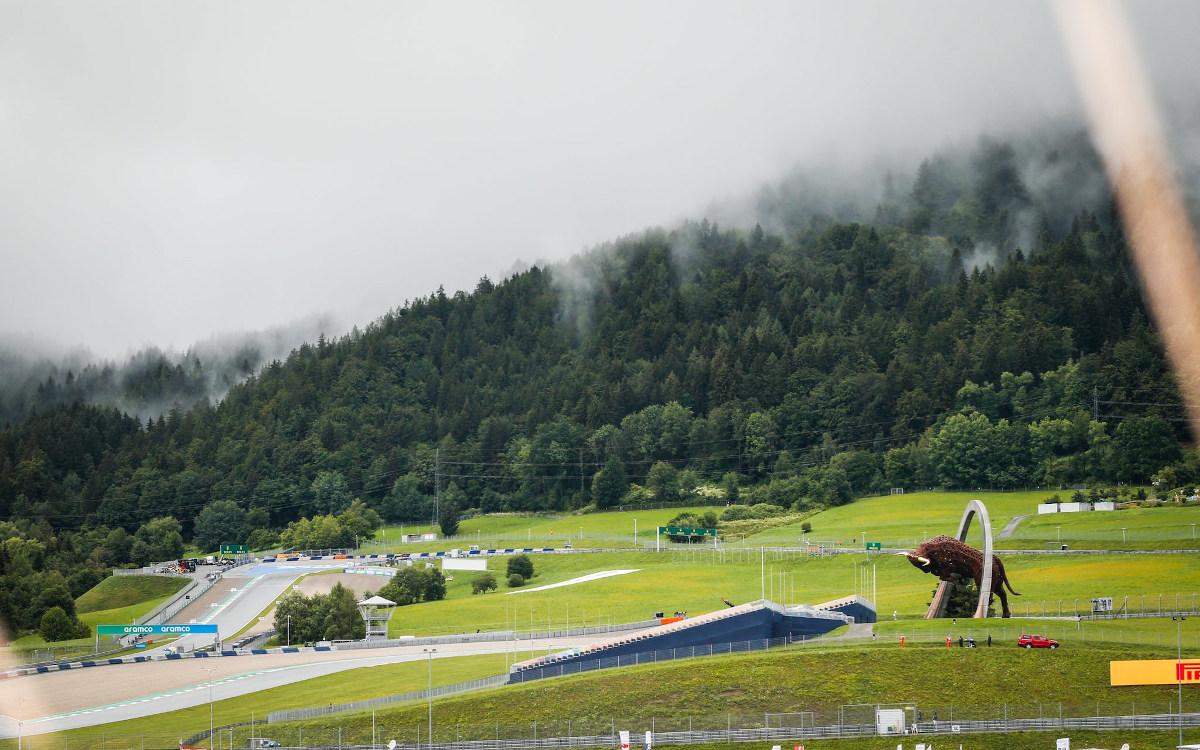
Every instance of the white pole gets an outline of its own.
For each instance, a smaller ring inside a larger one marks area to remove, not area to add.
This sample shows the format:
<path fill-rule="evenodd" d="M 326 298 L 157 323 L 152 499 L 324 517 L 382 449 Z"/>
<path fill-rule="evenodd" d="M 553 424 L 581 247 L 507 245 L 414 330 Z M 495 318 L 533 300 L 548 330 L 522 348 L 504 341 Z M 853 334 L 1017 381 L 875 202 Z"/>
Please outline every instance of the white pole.
<path fill-rule="evenodd" d="M 765 600 L 766 596 L 765 575 L 765 547 L 760 547 L 760 572 L 761 594 L 761 598 Z"/>
<path fill-rule="evenodd" d="M 210 720 L 209 747 L 213 747 L 214 724 L 213 703 L 213 679 L 216 669 L 215 665 L 211 667 L 205 667 L 204 671 L 208 673 L 209 677 L 208 691 Z"/>
<path fill-rule="evenodd" d="M 637 543 L 637 537 L 638 533 L 637 528 L 637 520 L 635 517 L 633 520 L 633 541 L 636 546 Z"/>
<path fill-rule="evenodd" d="M 427 692 L 428 698 L 428 718 L 427 743 L 432 748 L 432 657 L 436 649 L 424 649 L 428 655 L 428 688 Z"/>
<path fill-rule="evenodd" d="M 1182 718 L 1182 678 L 1178 676 L 1182 673 L 1177 669 L 1177 680 L 1178 700 L 1177 711 L 1179 719 L 1178 726 L 1178 742 L 1181 747 L 1183 745 Z M 1177 663 L 1182 661 L 1181 642 L 1181 631 L 1182 621 L 1186 618 L 1181 615 L 1176 619 L 1177 625 Z"/>

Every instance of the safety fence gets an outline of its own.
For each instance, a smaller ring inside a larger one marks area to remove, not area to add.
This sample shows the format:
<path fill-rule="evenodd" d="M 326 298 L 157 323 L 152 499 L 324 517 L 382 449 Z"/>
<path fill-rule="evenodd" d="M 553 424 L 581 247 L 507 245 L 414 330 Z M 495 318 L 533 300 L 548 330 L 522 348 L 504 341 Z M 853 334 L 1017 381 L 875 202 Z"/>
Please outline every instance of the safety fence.
<path fill-rule="evenodd" d="M 1109 612 L 1093 612 L 1092 599 L 1084 598 L 1030 601 L 1009 599 L 1014 616 L 1037 617 L 1086 617 L 1092 619 L 1120 619 L 1126 617 L 1168 617 L 1181 614 L 1192 615 L 1200 613 L 1200 596 L 1195 592 L 1174 592 L 1151 594 L 1121 594 L 1111 595 L 1113 609 Z"/>
<path fill-rule="evenodd" d="M 560 748 L 619 747 L 621 731 L 629 731 L 637 745 L 648 730 L 655 745 L 682 746 L 739 742 L 770 742 L 779 744 L 844 738 L 887 737 L 893 742 L 986 733 L 1051 732 L 1062 734 L 1079 731 L 1117 732 L 1134 731 L 1184 732 L 1185 740 L 1195 740 L 1196 727 L 1200 727 L 1200 713 L 1165 711 L 1095 714 L 1021 715 L 1000 707 L 982 708 L 983 714 L 934 719 L 935 712 L 923 711 L 921 720 L 911 721 L 917 710 L 910 705 L 904 733 L 882 732 L 874 719 L 874 706 L 846 706 L 822 716 L 809 712 L 714 715 L 636 720 L 613 718 L 586 720 L 564 719 L 552 722 L 532 721 L 520 724 L 441 722 L 434 721 L 432 737 L 425 719 L 404 722 L 384 716 L 360 715 L 336 725 L 269 726 L 261 721 L 217 726 L 210 740 L 208 731 L 184 738 L 177 737 L 77 734 L 58 740 L 53 750 L 115 750 L 192 747 L 245 748 L 251 736 L 279 742 L 283 748 L 382 750 L 395 740 L 397 750 L 521 750 L 525 748 Z"/>
<path fill-rule="evenodd" d="M 309 719 L 340 713 L 371 710 L 396 704 L 442 697 L 507 684 L 508 675 L 497 675 L 490 677 L 477 679 L 423 690 L 413 691 L 343 704 L 335 704 L 304 709 L 283 710 L 270 713 L 267 717 L 267 723 L 276 723 Z"/>
<path fill-rule="evenodd" d="M 169 568 L 177 561 L 172 560 L 152 564 L 138 568 L 112 568 L 112 576 L 136 576 L 153 575 L 183 577 L 185 575 Z"/>
<path fill-rule="evenodd" d="M 135 620 L 134 624 L 156 624 L 164 621 L 158 619 L 164 611 L 168 610 L 180 600 L 189 601 L 200 583 L 195 579 L 191 579 L 170 598 Z"/>
<path fill-rule="evenodd" d="M 174 597 L 139 620 L 138 624 L 157 624 L 166 623 L 178 613 L 205 594 L 221 579 L 222 575 L 218 574 L 210 578 L 193 579 L 193 585 L 181 589 Z"/>
<path fill-rule="evenodd" d="M 1155 627 L 1147 618 L 1137 618 L 1127 626 L 1110 627 L 1107 623 L 1072 619 L 1027 621 L 1029 620 L 991 618 L 983 620 L 961 618 L 956 621 L 948 619 L 934 621 L 912 620 L 887 623 L 887 631 L 842 636 L 842 640 L 870 641 L 898 648 L 914 645 L 929 644 L 946 647 L 947 638 L 951 648 L 965 647 L 1013 649 L 1017 647 L 1017 638 L 1023 634 L 1034 634 L 1057 640 L 1063 649 L 1076 649 L 1082 644 L 1106 644 L 1168 648 L 1173 654 L 1178 644 L 1183 649 L 1200 649 L 1200 628 L 1183 627 L 1177 630 L 1168 619 L 1165 627 Z"/>
<path fill-rule="evenodd" d="M 711 656 L 753 652 L 775 647 L 812 642 L 812 637 L 796 636 L 652 650 L 575 662 L 530 667 L 505 674 L 432 688 L 432 697 L 462 693 L 506 684 L 566 676 L 603 669 L 632 666 Z M 276 723 L 367 710 L 387 705 L 428 699 L 431 694 L 429 690 L 419 690 L 354 702 L 275 712 L 268 715 L 267 723 Z M 827 637 L 820 642 L 828 643 Z"/>

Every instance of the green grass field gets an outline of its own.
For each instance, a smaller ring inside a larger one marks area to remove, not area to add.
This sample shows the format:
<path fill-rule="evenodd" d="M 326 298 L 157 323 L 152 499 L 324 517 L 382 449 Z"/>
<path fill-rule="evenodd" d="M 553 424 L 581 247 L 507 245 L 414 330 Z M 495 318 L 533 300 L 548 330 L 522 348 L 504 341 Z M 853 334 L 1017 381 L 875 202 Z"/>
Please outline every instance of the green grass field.
<path fill-rule="evenodd" d="M 993 619 L 982 621 L 969 619 L 949 620 L 886 620 L 876 624 L 877 643 L 897 643 L 902 634 L 909 643 L 944 645 L 944 638 L 950 634 L 954 648 L 959 636 L 974 637 L 982 647 L 990 634 L 993 638 L 993 648 L 1011 648 L 1021 633 L 1035 633 L 1059 640 L 1062 649 L 1087 650 L 1097 646 L 1119 646 L 1146 647 L 1174 652 L 1177 644 L 1177 623 L 1167 618 L 1091 621 L 1055 619 Z M 1179 642 L 1184 652 L 1200 654 L 1200 617 L 1184 621 L 1178 632 Z"/>
<path fill-rule="evenodd" d="M 1124 511 L 1037 515 L 1037 505 L 1054 493 L 1050 490 L 1014 492 L 923 492 L 862 498 L 850 504 L 822 511 L 804 520 L 813 525 L 811 534 L 803 534 L 800 521 L 749 535 L 734 534 L 725 539 L 726 546 L 799 546 L 803 540 L 816 544 L 859 546 L 866 540 L 882 542 L 885 547 L 911 547 L 936 534 L 954 535 L 968 499 L 981 498 L 988 507 L 998 549 L 1046 548 L 1062 543 L 1078 548 L 1147 549 L 1200 549 L 1200 506 L 1129 509 Z M 374 541 L 361 547 L 365 551 L 432 551 L 478 544 L 484 547 L 562 546 L 569 541 L 574 547 L 653 547 L 656 528 L 683 511 L 722 511 L 720 506 L 653 510 L 632 510 L 582 514 L 499 514 L 474 517 L 463 522 L 458 537 L 430 542 L 400 544 L 400 534 L 437 531 L 432 525 L 392 525 L 379 530 Z M 1010 537 L 1000 540 L 999 535 L 1013 516 L 1025 516 Z M 982 533 L 976 525 L 968 540 L 975 544 L 982 543 Z M 635 518 L 638 522 L 636 541 L 633 532 Z"/>
<path fill-rule="evenodd" d="M 1058 715 L 1088 715 L 1095 713 L 1166 712 L 1173 706 L 1173 686 L 1114 688 L 1108 686 L 1108 660 L 1162 655 L 1159 649 L 1096 645 L 1085 650 L 1025 651 L 1012 647 L 975 650 L 926 646 L 792 648 L 763 653 L 652 665 L 495 689 L 438 701 L 434 707 L 434 741 L 530 736 L 537 721 L 539 736 L 607 732 L 615 723 L 633 730 L 723 729 L 728 725 L 763 726 L 768 714 L 811 712 L 816 723 L 836 723 L 841 710 L 848 721 L 869 720 L 870 710 L 864 706 L 860 718 L 842 706 L 896 702 L 915 703 L 927 719 L 936 712 L 942 720 Z M 333 742 L 340 727 L 344 742 L 369 743 L 371 715 L 347 714 L 318 720 L 272 726 L 273 738 L 287 743 L 303 732 L 307 742 Z M 424 703 L 377 712 L 376 723 L 385 733 L 379 740 L 411 740 L 426 717 Z"/>
<path fill-rule="evenodd" d="M 1118 511 L 1037 515 L 1037 505 L 1054 493 L 1047 490 L 1005 493 L 999 492 L 961 493 L 925 492 L 863 498 L 850 504 L 822 511 L 808 519 L 813 531 L 805 536 L 799 524 L 778 527 L 745 538 L 744 545 L 797 546 L 806 538 L 809 543 L 859 547 L 865 540 L 881 542 L 885 547 L 909 548 L 936 534 L 954 535 L 968 500 L 981 498 L 989 510 L 997 549 L 1044 549 L 1063 543 L 1079 549 L 1200 549 L 1200 506 L 1182 507 L 1141 508 Z M 998 537 L 1013 516 L 1025 516 L 1009 538 Z M 975 545 L 982 545 L 982 533 L 976 518 L 967 541 Z"/>
<path fill-rule="evenodd" d="M 94 587 L 77 598 L 76 603 L 77 612 L 81 614 L 103 610 L 113 610 L 127 607 L 152 600 L 159 600 L 178 591 L 188 582 L 187 578 L 172 576 L 110 576 L 104 579 Z"/>
<path fill-rule="evenodd" d="M 447 599 L 398 608 L 388 630 L 394 636 L 486 630 L 538 630 L 641 620 L 658 611 L 684 610 L 694 614 L 723 608 L 722 597 L 738 603 L 760 598 L 764 576 L 767 597 L 782 602 L 815 604 L 863 590 L 863 572 L 868 571 L 866 555 L 842 555 L 814 558 L 797 553 L 738 550 L 685 549 L 667 553 L 603 553 L 533 556 L 537 573 L 527 589 L 604 570 L 635 569 L 639 572 L 550 590 L 509 595 L 507 587 L 484 595 L 471 595 L 470 584 L 476 574 L 457 571 L 447 586 Z M 1165 608 L 1184 607 L 1200 606 L 1200 567 L 1190 555 L 1099 555 L 1093 556 L 1005 555 L 1004 560 L 1012 584 L 1023 596 L 1009 598 L 1016 614 L 1040 615 L 1074 614 L 1076 606 L 1088 611 L 1092 596 L 1130 597 L 1131 609 L 1154 609 L 1163 593 Z M 916 617 L 924 613 L 937 582 L 896 555 L 883 555 L 875 563 L 878 609 L 885 619 L 894 611 L 903 617 Z M 504 558 L 492 559 L 492 570 L 503 580 Z"/>
<path fill-rule="evenodd" d="M 920 541 L 939 534 L 954 535 L 968 500 L 975 498 L 982 499 L 987 506 L 994 530 L 998 533 L 1012 516 L 1036 513 L 1036 505 L 1049 494 L 1044 491 L 1002 493 L 997 492 L 969 493 L 921 492 L 901 495 L 869 497 L 821 512 L 806 521 L 812 525 L 811 533 L 804 535 L 799 524 L 777 528 L 749 537 L 744 541 L 748 545 L 799 545 L 805 536 L 811 543 L 828 543 L 849 546 L 861 546 L 864 540 L 878 541 L 887 547 L 912 547 Z M 982 534 L 976 526 L 968 539 L 974 544 L 982 543 Z"/>
<path fill-rule="evenodd" d="M 914 740 L 932 742 L 935 738 L 937 747 L 957 748 L 961 742 L 963 747 L 972 750 L 1049 750 L 1055 747 L 1056 739 L 1068 735 L 1075 748 L 1119 748 L 1122 743 L 1129 743 L 1136 748 L 1169 748 L 1174 746 L 1176 735 L 1173 731 L 1117 731 L 1111 732 L 1071 731 L 1067 732 L 1033 732 L 1003 735 L 999 734 L 943 735 L 939 737 L 907 738 L 906 748 L 915 746 Z M 882 743 L 881 739 L 839 739 L 835 740 L 807 740 L 803 743 L 806 750 L 886 750 L 893 745 Z M 706 750 L 745 750 L 746 744 L 719 744 L 703 745 Z"/>
<path fill-rule="evenodd" d="M 1108 686 L 1108 660 L 1171 657 L 1175 648 L 1066 642 L 1062 649 L 1025 651 L 1007 643 L 970 650 L 910 642 L 905 648 L 883 637 L 876 643 L 836 645 L 811 644 L 752 654 L 682 660 L 505 687 L 437 700 L 434 706 L 435 741 L 529 737 L 537 721 L 539 736 L 606 732 L 611 727 L 663 731 L 790 723 L 836 723 L 840 713 L 848 722 L 868 720 L 869 709 L 843 708 L 859 704 L 914 703 L 927 720 L 937 714 L 941 720 L 1052 716 L 1169 712 L 1174 706 L 1174 686 L 1115 688 Z M 214 704 L 214 724 L 261 718 L 267 711 L 347 701 L 420 689 L 427 681 L 426 663 L 413 662 L 341 673 Z M 127 747 L 139 737 L 150 737 L 147 747 L 162 747 L 208 725 L 208 707 L 203 704 L 186 710 L 89 729 L 32 738 L 32 747 Z M 371 714 L 352 712 L 310 721 L 238 729 L 221 741 L 243 747 L 248 736 L 267 736 L 285 743 L 336 743 L 339 728 L 344 745 L 370 742 Z M 418 725 L 426 741 L 424 701 L 377 710 L 378 742 L 414 740 Z M 447 684 L 505 671 L 504 655 L 443 658 L 433 662 L 433 684 Z"/>
<path fill-rule="evenodd" d="M 1033 548 L 1068 543 L 1072 548 L 1139 549 L 1200 549 L 1200 506 L 1166 506 L 1155 508 L 1138 508 L 1109 512 L 1063 513 L 1030 516 L 1023 520 L 1005 546 Z"/>
<path fill-rule="evenodd" d="M 476 517 L 463 521 L 456 537 L 430 542 L 400 544 L 399 540 L 401 533 L 410 534 L 437 530 L 429 525 L 386 526 L 377 532 L 375 543 L 363 547 L 364 551 L 410 552 L 440 550 L 477 544 L 485 548 L 545 546 L 562 547 L 567 541 L 576 547 L 615 547 L 654 546 L 656 528 L 682 512 L 721 511 L 720 507 L 693 507 L 686 508 L 651 509 L 575 514 L 496 514 Z M 633 536 L 635 520 L 637 524 L 637 537 Z"/>

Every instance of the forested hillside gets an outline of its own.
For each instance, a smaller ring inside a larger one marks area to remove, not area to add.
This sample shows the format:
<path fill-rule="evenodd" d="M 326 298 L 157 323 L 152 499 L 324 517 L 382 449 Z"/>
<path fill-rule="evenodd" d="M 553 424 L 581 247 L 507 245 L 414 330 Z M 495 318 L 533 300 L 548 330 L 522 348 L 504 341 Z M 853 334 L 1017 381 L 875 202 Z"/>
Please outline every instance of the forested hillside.
<path fill-rule="evenodd" d="M 195 344 L 181 354 L 150 347 L 138 351 L 119 362 L 97 357 L 85 349 L 59 354 L 38 353 L 35 346 L 0 339 L 0 428 L 22 421 L 31 414 L 58 406 L 79 403 L 114 407 L 143 419 L 160 416 L 172 409 L 188 409 L 200 400 L 220 398 L 233 386 L 275 358 L 284 356 L 302 341 L 312 340 L 331 323 L 320 316 L 288 325 L 255 332 L 216 336 Z"/>
<path fill-rule="evenodd" d="M 1121 233 L 1104 198 L 1062 223 L 1022 176 L 1011 147 L 987 141 L 961 160 L 934 159 L 922 166 L 911 189 L 881 205 L 872 222 L 842 223 L 812 215 L 783 232 L 724 230 L 706 221 L 625 238 L 559 266 L 533 268 L 497 284 L 484 277 L 472 292 L 420 298 L 337 340 L 308 343 L 230 390 L 225 398 L 143 424 L 109 409 L 79 404 L 51 407 L 0 433 L 0 514 L 51 554 L 80 544 L 69 530 L 88 529 L 95 558 L 106 534 L 145 534 L 139 558 L 152 558 L 150 519 L 174 517 L 183 538 L 247 537 L 255 529 L 280 529 L 299 517 L 343 512 L 356 497 L 387 519 L 428 520 L 435 492 L 443 505 L 491 511 L 561 509 L 688 497 L 699 484 L 782 505 L 837 504 L 886 487 L 1012 487 L 1148 481 L 1159 470 L 1171 487 L 1200 479 L 1186 437 L 1173 382 L 1143 306 Z"/>

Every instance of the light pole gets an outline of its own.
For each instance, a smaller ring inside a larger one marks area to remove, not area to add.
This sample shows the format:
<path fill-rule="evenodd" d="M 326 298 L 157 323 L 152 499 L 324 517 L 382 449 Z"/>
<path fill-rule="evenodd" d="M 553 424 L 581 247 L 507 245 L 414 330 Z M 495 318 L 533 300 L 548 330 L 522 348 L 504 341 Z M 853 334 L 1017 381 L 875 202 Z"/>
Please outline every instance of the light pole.
<path fill-rule="evenodd" d="M 1060 545 L 1061 543 L 1061 525 L 1057 525 L 1059 526 L 1056 526 L 1056 535 L 1057 541 Z"/>
<path fill-rule="evenodd" d="M 210 723 L 209 744 L 210 750 L 213 746 L 214 728 L 213 697 L 213 685 L 216 668 L 215 664 L 214 666 L 201 668 L 209 674 L 208 687 L 208 698 L 210 718 Z"/>
<path fill-rule="evenodd" d="M 1123 544 L 1126 543 L 1126 529 L 1127 528 L 1123 527 L 1121 528 L 1122 534 L 1122 540 Z"/>
<path fill-rule="evenodd" d="M 290 613 L 287 617 L 287 644 L 290 648 L 290 629 L 291 617 Z"/>
<path fill-rule="evenodd" d="M 1181 631 L 1182 623 L 1187 617 L 1181 614 L 1176 616 L 1172 616 L 1172 620 L 1176 621 L 1177 627 L 1177 663 L 1176 668 L 1178 696 L 1177 695 L 1178 727 L 1178 745 L 1183 747 L 1182 716 L 1182 672 L 1178 666 L 1182 662 L 1181 641 Z"/>
<path fill-rule="evenodd" d="M 421 649 L 428 655 L 428 687 L 427 691 L 428 701 L 428 716 L 427 741 L 432 748 L 432 697 L 432 658 L 437 649 L 431 648 Z"/>

